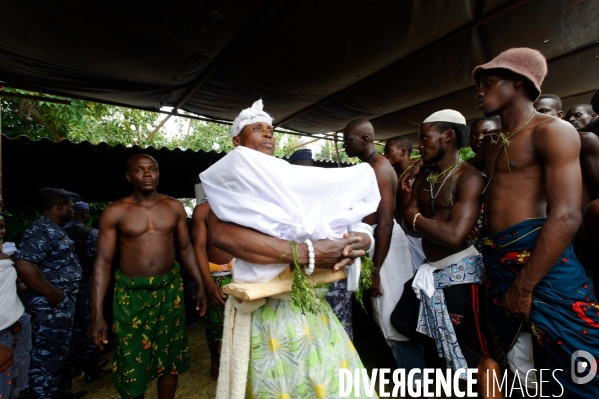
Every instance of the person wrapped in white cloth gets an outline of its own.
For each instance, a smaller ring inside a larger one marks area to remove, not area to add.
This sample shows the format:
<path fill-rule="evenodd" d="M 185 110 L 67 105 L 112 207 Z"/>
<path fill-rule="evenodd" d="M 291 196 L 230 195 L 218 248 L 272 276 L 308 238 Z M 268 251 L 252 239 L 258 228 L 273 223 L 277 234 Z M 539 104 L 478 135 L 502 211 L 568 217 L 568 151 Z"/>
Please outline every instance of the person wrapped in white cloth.
<path fill-rule="evenodd" d="M 370 225 L 360 225 L 361 219 L 375 211 L 380 199 L 374 175 L 367 166 L 328 170 L 291 165 L 272 156 L 276 144 L 273 136 L 272 119 L 262 110 L 262 101 L 257 101 L 251 108 L 244 110 L 234 122 L 231 132 L 236 149 L 199 176 L 211 205 L 209 220 L 211 226 L 210 237 L 213 245 L 235 256 L 234 281 L 265 282 L 273 279 L 294 261 L 290 241 L 296 241 L 299 264 L 338 269 L 349 266 L 348 274 L 358 265 L 357 259 L 369 250 L 373 242 Z M 340 387 L 336 377 L 340 366 L 351 369 L 363 367 L 350 339 L 324 299 L 319 297 L 323 311 L 319 314 L 303 313 L 284 296 L 241 302 L 232 296 L 227 300 L 221 362 L 216 398 L 229 399 L 244 398 L 247 392 L 255 397 L 267 394 L 271 397 L 334 397 Z M 309 239 L 313 245 L 304 244 Z"/>

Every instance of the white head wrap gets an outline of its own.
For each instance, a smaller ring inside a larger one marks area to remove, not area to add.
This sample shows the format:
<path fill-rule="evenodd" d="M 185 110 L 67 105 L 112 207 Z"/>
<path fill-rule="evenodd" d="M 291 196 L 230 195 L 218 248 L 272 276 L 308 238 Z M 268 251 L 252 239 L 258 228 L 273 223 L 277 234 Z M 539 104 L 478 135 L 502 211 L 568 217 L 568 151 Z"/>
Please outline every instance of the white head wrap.
<path fill-rule="evenodd" d="M 257 100 L 259 101 L 254 102 L 251 108 L 244 109 L 238 116 L 234 121 L 231 130 L 231 138 L 235 137 L 240 134 L 244 127 L 250 124 L 261 122 L 267 123 L 272 126 L 273 119 L 270 115 L 263 111 L 263 103 L 261 99 Z"/>
<path fill-rule="evenodd" d="M 432 114 L 422 122 L 424 123 L 437 122 L 447 122 L 461 124 L 466 124 L 466 121 L 463 115 L 457 111 L 449 109 L 438 111 Z"/>

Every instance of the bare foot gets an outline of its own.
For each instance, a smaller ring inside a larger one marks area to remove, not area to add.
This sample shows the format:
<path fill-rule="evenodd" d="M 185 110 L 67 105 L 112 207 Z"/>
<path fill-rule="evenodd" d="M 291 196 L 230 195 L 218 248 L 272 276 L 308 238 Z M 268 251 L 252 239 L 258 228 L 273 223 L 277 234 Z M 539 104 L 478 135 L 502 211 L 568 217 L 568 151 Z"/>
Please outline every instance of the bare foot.
<path fill-rule="evenodd" d="M 218 360 L 212 360 L 211 363 L 211 369 L 210 376 L 212 381 L 216 382 L 218 379 L 219 373 L 220 361 Z"/>

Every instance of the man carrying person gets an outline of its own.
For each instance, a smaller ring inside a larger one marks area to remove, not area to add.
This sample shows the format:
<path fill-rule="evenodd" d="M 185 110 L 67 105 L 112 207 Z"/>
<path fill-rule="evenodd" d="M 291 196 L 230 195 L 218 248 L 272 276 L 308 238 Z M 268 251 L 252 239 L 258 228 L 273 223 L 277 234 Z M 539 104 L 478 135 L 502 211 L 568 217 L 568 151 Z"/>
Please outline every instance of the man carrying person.
<path fill-rule="evenodd" d="M 245 397 L 246 392 L 253 397 L 333 397 L 339 388 L 338 378 L 339 368 L 355 369 L 363 367 L 350 339 L 326 302 L 318 298 L 321 309 L 315 313 L 303 312 L 290 301 L 288 294 L 251 301 L 240 301 L 230 296 L 227 300 L 222 354 L 216 399 L 235 399 Z M 209 200 L 214 201 L 209 214 L 210 238 L 211 244 L 236 257 L 234 277 L 246 281 L 269 281 L 296 260 L 302 265 L 312 264 L 317 267 L 340 268 L 349 264 L 371 246 L 369 234 L 350 232 L 342 240 L 320 239 L 311 244 L 300 242 L 294 245 L 287 240 L 263 233 L 263 225 L 257 226 L 264 220 L 269 220 L 273 213 L 282 211 L 281 207 L 268 201 L 271 192 L 265 186 L 260 189 L 251 181 L 239 177 L 237 181 L 230 181 L 229 176 L 239 176 L 250 168 L 252 173 L 263 173 L 257 165 L 276 163 L 271 157 L 275 147 L 271 117 L 262 110 L 262 102 L 258 101 L 250 108 L 243 110 L 235 120 L 231 130 L 232 139 L 236 149 L 200 176 Z M 220 191 L 225 174 L 229 183 L 252 188 L 253 192 Z M 235 331 L 233 338 L 241 345 L 231 348 L 230 333 L 227 326 L 234 327 L 229 323 L 234 323 Z M 242 205 L 245 220 L 235 204 L 240 203 L 232 196 L 243 195 L 246 200 Z M 242 226 L 250 212 L 257 217 L 251 228 Z M 227 162 L 229 158 L 238 160 L 249 167 L 238 169 Z M 372 173 L 364 182 L 369 189 L 375 184 Z M 323 172 L 304 168 L 297 168 L 300 174 L 304 169 L 310 176 Z M 269 209 L 248 208 L 248 204 L 260 204 Z M 220 221 L 215 212 L 227 216 L 228 222 Z M 376 209 L 375 202 L 371 201 L 364 209 Z M 259 162 L 251 169 L 249 162 Z M 300 185 L 303 179 L 294 179 Z"/>
<path fill-rule="evenodd" d="M 543 94 L 532 104 L 537 113 L 545 114 L 556 117 L 561 119 L 563 116 L 562 104 L 561 100 L 558 96 L 551 94 Z"/>
<path fill-rule="evenodd" d="M 580 132 L 584 132 L 588 124 L 592 121 L 597 117 L 597 113 L 595 112 L 590 104 L 580 104 L 574 106 L 568 110 L 564 119 L 572 124 L 575 129 Z"/>
<path fill-rule="evenodd" d="M 75 194 L 61 189 L 44 188 L 39 191 L 43 199 L 42 215 L 23 235 L 18 251 L 13 257 L 18 275 L 27 288 L 22 297 L 27 312 L 31 316 L 32 346 L 29 375 L 29 386 L 32 398 L 56 398 L 64 394 L 63 373 L 72 339 L 77 296 L 82 275 L 81 267 L 78 261 L 73 243 L 62 228 L 73 216 L 73 201 L 79 197 Z"/>
<path fill-rule="evenodd" d="M 580 139 L 576 131 L 567 123 L 557 118 L 536 113 L 533 104 L 540 94 L 540 88 L 547 71 L 546 60 L 540 52 L 526 48 L 514 48 L 504 52 L 488 63 L 475 68 L 473 78 L 479 90 L 476 96 L 478 107 L 486 116 L 497 115 L 501 118 L 502 132 L 486 137 L 480 150 L 471 164 L 487 172 L 488 180 L 484 198 L 485 207 L 483 249 L 487 287 L 487 309 L 493 338 L 500 350 L 495 356 L 503 367 L 509 366 L 524 385 L 541 384 L 543 395 L 592 398 L 599 397 L 598 380 L 593 365 L 573 353 L 586 352 L 599 359 L 599 307 L 590 281 L 574 254 L 570 244 L 580 224 L 581 172 L 579 161 Z M 577 372 L 584 369 L 591 374 L 591 381 L 585 384 L 576 383 Z M 541 377 L 540 369 L 552 369 L 552 377 Z"/>
<path fill-rule="evenodd" d="M 232 272 L 234 261 L 233 256 L 211 245 L 209 238 L 209 232 L 208 215 L 210 211 L 210 206 L 208 202 L 203 202 L 195 207 L 192 217 L 193 221 L 192 235 L 193 245 L 205 285 L 205 289 L 208 296 L 208 307 L 206 315 L 206 326 L 205 333 L 211 360 L 211 369 L 210 374 L 212 381 L 217 381 L 220 364 L 220 345 L 223 335 L 223 328 L 225 313 L 225 301 L 228 296 L 223 293 L 222 288 L 232 281 Z"/>
<path fill-rule="evenodd" d="M 446 365 L 454 370 L 467 367 L 476 368 L 480 360 L 488 357 L 483 321 L 480 316 L 479 298 L 484 299 L 484 281 L 482 257 L 471 244 L 468 236 L 472 230 L 480 209 L 480 196 L 484 186 L 483 174 L 461 160 L 459 149 L 466 144 L 469 131 L 464 118 L 458 111 L 444 110 L 433 113 L 423 122 L 419 131 L 419 147 L 423 162 L 430 167 L 426 172 L 419 174 L 413 184 L 412 194 L 404 215 L 404 229 L 411 235 L 421 237 L 427 262 L 420 266 L 415 277 L 405 284 L 403 295 L 392 314 L 391 321 L 398 331 L 422 344 L 426 348 L 430 366 L 445 367 L 434 360 L 436 356 L 443 357 Z"/>
<path fill-rule="evenodd" d="M 202 317 L 206 309 L 206 299 L 203 282 L 187 228 L 187 213 L 179 200 L 159 194 L 156 190 L 159 180 L 158 164 L 154 158 L 144 154 L 138 154 L 128 159 L 126 177 L 133 187 L 133 194 L 112 203 L 103 211 L 100 222 L 97 251 L 93 272 L 92 299 L 92 319 L 88 335 L 101 351 L 107 342 L 107 323 L 103 316 L 103 306 L 109 282 L 113 256 L 118 242 L 120 253 L 120 270 L 116 272 L 116 283 L 114 303 L 114 331 L 116 338 L 113 360 L 112 383 L 123 398 L 143 397 L 152 379 L 158 378 L 158 398 L 174 398 L 179 374 L 190 368 L 189 348 L 184 314 L 183 287 L 179 266 L 175 261 L 175 238 L 182 262 L 198 286 L 196 309 Z"/>

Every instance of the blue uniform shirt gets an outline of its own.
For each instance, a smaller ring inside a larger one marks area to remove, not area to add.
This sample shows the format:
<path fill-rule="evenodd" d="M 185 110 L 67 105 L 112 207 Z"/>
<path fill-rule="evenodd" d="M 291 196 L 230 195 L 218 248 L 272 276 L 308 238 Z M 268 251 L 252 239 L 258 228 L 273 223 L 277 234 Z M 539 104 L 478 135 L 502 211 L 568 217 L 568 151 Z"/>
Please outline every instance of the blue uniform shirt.
<path fill-rule="evenodd" d="M 67 294 L 74 294 L 78 291 L 79 283 L 82 278 L 82 270 L 75 252 L 74 243 L 68 236 L 62 228 L 48 218 L 41 216 L 23 235 L 19 249 L 14 258 L 16 260 L 26 260 L 37 264 L 45 278 L 56 288 L 63 291 Z"/>

